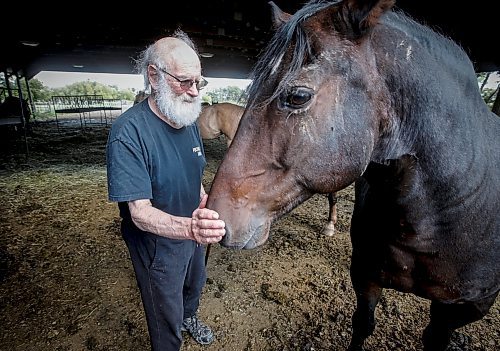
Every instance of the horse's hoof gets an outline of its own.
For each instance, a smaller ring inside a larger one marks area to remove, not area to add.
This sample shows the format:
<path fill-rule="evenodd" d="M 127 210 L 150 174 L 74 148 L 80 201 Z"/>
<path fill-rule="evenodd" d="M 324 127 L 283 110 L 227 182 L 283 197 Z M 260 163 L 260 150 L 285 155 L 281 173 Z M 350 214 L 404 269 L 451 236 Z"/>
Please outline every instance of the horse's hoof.
<path fill-rule="evenodd" d="M 333 223 L 329 223 L 327 224 L 326 224 L 322 232 L 322 235 L 330 237 L 334 235 L 335 233 L 335 227 Z"/>

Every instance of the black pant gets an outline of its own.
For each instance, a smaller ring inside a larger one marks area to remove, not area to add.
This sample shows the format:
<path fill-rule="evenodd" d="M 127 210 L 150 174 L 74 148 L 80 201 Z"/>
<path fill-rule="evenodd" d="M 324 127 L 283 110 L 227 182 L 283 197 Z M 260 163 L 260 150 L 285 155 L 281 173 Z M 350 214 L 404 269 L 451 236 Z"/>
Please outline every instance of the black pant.
<path fill-rule="evenodd" d="M 131 227 L 124 222 L 122 226 L 122 234 L 130 253 L 141 295 L 147 321 L 152 350 L 157 351 L 176 351 L 180 349 L 182 342 L 181 324 L 184 318 L 190 317 L 196 313 L 199 305 L 199 299 L 206 280 L 206 274 L 204 262 L 204 246 L 199 246 L 192 240 L 174 240 L 143 232 Z"/>

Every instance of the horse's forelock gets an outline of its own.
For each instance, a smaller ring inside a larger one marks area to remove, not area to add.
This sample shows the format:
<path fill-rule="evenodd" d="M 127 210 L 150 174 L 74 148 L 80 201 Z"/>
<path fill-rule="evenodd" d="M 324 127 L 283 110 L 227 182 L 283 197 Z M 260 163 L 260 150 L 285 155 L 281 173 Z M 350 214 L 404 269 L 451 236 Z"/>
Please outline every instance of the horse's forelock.
<path fill-rule="evenodd" d="M 288 49 L 293 45 L 293 51 L 288 63 L 288 67 L 284 72 L 278 84 L 270 96 L 264 99 L 261 103 L 264 106 L 268 104 L 283 92 L 288 83 L 296 76 L 306 60 L 311 54 L 311 47 L 309 39 L 302 25 L 305 20 L 326 8 L 339 2 L 338 0 L 332 1 L 316 0 L 312 0 L 292 16 L 289 21 L 284 24 L 277 30 L 261 56 L 254 67 L 251 76 L 252 82 L 249 89 L 249 105 L 255 102 L 258 96 L 262 95 L 262 90 L 269 80 L 273 80 L 273 76 L 279 71 L 279 67 L 282 63 Z"/>

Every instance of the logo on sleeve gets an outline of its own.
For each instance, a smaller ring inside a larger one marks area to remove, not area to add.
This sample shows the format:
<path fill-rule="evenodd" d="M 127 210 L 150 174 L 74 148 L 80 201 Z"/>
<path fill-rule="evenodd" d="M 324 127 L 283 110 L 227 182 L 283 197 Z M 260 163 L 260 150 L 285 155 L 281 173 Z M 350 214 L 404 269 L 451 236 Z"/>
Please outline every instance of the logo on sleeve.
<path fill-rule="evenodd" d="M 202 156 L 201 148 L 199 146 L 197 147 L 193 147 L 192 151 L 194 152 L 192 153 L 197 153 L 197 156 Z"/>

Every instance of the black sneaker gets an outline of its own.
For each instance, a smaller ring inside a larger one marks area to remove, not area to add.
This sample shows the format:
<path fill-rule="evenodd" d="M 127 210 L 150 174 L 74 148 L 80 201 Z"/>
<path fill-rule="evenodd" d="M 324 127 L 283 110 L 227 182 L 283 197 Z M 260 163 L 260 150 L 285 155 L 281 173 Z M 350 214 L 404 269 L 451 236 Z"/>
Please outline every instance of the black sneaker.
<path fill-rule="evenodd" d="M 209 327 L 199 320 L 196 314 L 191 317 L 184 319 L 183 323 L 181 327 L 181 331 L 186 331 L 194 338 L 196 342 L 203 345 L 207 345 L 213 342 L 214 338 L 214 335 L 210 327 Z"/>

